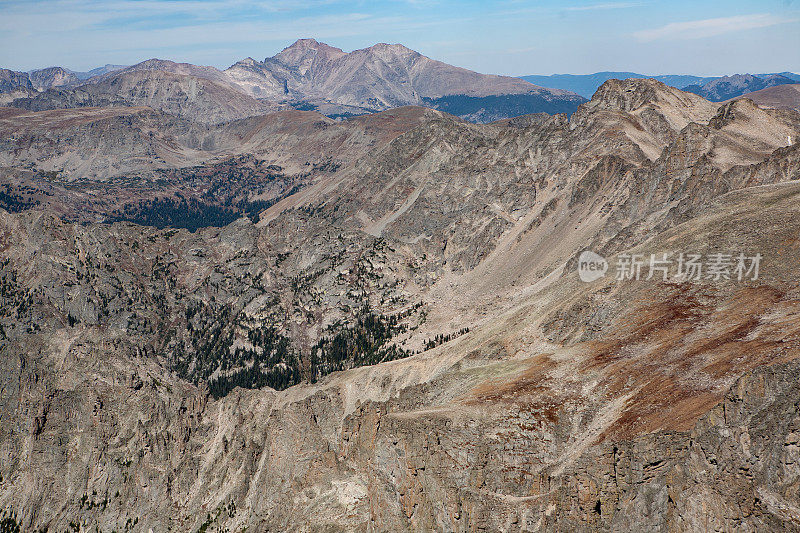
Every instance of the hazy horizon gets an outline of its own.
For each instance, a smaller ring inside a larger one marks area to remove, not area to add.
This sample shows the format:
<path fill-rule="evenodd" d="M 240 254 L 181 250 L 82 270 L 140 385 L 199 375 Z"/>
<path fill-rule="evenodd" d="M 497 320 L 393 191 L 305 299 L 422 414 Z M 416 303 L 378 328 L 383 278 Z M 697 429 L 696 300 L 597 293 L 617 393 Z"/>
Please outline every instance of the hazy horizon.
<path fill-rule="evenodd" d="M 514 74 L 503 74 L 495 72 L 482 72 L 488 74 L 498 74 L 516 77 L 533 76 L 585 76 L 604 73 L 632 73 L 655 77 L 667 75 L 709 77 L 719 77 L 737 74 L 776 74 L 784 72 L 789 72 L 800 75 L 800 68 L 796 71 L 784 69 L 766 72 L 756 71 L 747 72 L 743 71 L 711 73 L 680 72 L 644 72 L 627 69 L 607 69 L 588 72 L 530 72 Z M 235 58 L 228 64 L 205 65 L 200 63 L 193 63 L 182 58 L 163 56 L 144 57 L 137 61 L 129 63 L 122 63 L 108 62 L 91 66 L 84 69 L 73 68 L 68 65 L 60 64 L 51 64 L 21 69 L 11 69 L 23 72 L 31 72 L 52 67 L 61 67 L 74 72 L 82 73 L 108 66 L 129 66 L 152 59 L 172 61 L 178 63 L 190 63 L 202 66 L 210 66 L 221 70 L 225 70 L 240 60 L 250 57 L 260 61 L 262 57 L 256 57 L 252 55 Z M 300 39 L 313 38 L 307 36 L 297 38 L 267 57 L 271 57 Z M 350 52 L 370 46 L 343 51 Z M 328 42 L 317 40 L 317 41 L 333 46 Z M 467 68 L 462 65 L 453 65 L 458 67 Z M 405 46 L 404 43 L 387 43 L 391 44 L 400 44 Z M 9 68 L 4 65 L 0 65 L 0 68 Z M 432 57 L 435 61 L 439 59 Z"/>

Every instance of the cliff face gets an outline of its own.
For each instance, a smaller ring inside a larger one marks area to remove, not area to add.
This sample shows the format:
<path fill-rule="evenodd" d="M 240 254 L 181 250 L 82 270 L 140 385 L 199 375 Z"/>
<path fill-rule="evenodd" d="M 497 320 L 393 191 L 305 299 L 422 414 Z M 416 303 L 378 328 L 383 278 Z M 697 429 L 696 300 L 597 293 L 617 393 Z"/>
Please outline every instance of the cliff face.
<path fill-rule="evenodd" d="M 23 164 L 2 171 L 3 201 L 16 212 L 0 211 L 0 511 L 24 530 L 231 531 L 481 531 L 800 530 L 800 338 L 798 145 L 784 142 L 799 131 L 800 115 L 737 102 L 718 107 L 650 81 L 611 83 L 571 119 L 558 115 L 478 127 L 432 110 L 405 108 L 337 123 L 314 113 L 291 111 L 210 128 L 145 109 L 88 109 L 40 112 L 3 111 L 0 126 L 10 133 L 2 146 L 3 161 Z M 625 254 L 683 253 L 764 255 L 758 279 L 616 280 L 615 266 Z M 199 228 L 159 228 L 162 195 L 209 211 L 196 213 Z M 60 177 L 43 173 L 59 160 L 131 166 L 113 181 L 68 167 Z M 611 266 L 607 276 L 587 284 L 577 277 L 577 256 L 587 248 L 605 256 Z M 138 144 L 174 158 L 123 160 L 119 154 Z M 208 223 L 225 206 L 254 207 L 233 223 Z"/>

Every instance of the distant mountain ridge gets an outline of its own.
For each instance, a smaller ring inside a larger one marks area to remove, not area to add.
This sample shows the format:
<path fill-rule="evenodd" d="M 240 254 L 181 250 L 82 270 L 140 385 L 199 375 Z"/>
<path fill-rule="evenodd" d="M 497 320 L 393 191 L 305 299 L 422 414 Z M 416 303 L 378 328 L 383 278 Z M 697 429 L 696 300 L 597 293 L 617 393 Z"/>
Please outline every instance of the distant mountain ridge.
<path fill-rule="evenodd" d="M 702 85 L 690 85 L 682 89 L 700 95 L 709 100 L 714 101 L 723 101 L 767 88 L 782 85 L 795 84 L 797 80 L 778 74 L 768 75 L 761 77 L 748 74 L 738 74 L 731 76 L 726 76 L 712 80 Z"/>
<path fill-rule="evenodd" d="M 242 118 L 276 106 L 317 111 L 332 117 L 359 115 L 407 105 L 417 105 L 443 110 L 474 122 L 486 122 L 537 112 L 570 114 L 587 99 L 568 91 L 540 87 L 515 77 L 482 74 L 436 61 L 402 45 L 381 43 L 348 53 L 313 39 L 300 39 L 274 56 L 260 61 L 250 58 L 238 61 L 226 70 L 154 58 L 128 67 L 110 65 L 85 73 L 76 73 L 58 66 L 13 76 L 15 87 L 29 81 L 38 93 L 23 89 L 5 101 L 19 100 L 12 106 L 38 110 L 98 105 L 155 105 L 157 109 L 211 123 Z M 182 76 L 180 83 L 174 76 Z"/>
<path fill-rule="evenodd" d="M 43 69 L 28 72 L 28 76 L 35 88 L 39 91 L 43 91 L 54 87 L 71 86 L 77 85 L 82 81 L 75 74 L 68 70 L 61 67 L 51 67 Z"/>
<path fill-rule="evenodd" d="M 45 91 L 52 88 L 59 87 L 74 87 L 91 78 L 115 72 L 127 67 L 123 65 L 117 65 L 107 64 L 102 67 L 95 68 L 88 71 L 82 72 L 73 71 L 64 67 L 56 66 L 33 70 L 27 72 L 28 77 L 35 88 L 39 91 Z"/>
<path fill-rule="evenodd" d="M 735 74 L 730 76 L 712 77 L 703 77 L 691 75 L 657 75 L 653 76 L 632 72 L 626 72 L 605 71 L 584 75 L 562 74 L 546 75 L 534 75 L 520 76 L 525 80 L 538 85 L 571 91 L 589 99 L 602 84 L 609 79 L 652 78 L 678 89 L 694 92 L 714 101 L 721 101 L 778 84 L 774 82 L 782 79 L 781 83 L 795 83 L 800 82 L 800 75 L 789 72 L 785 72 L 770 74 Z M 733 82 L 738 86 L 738 93 L 723 97 L 718 96 L 713 90 L 714 84 L 723 82 L 726 78 L 734 78 Z M 746 82 L 736 76 L 746 76 Z M 771 86 L 768 80 L 773 80 Z"/>
<path fill-rule="evenodd" d="M 281 108 L 316 111 L 333 118 L 359 115 L 407 105 L 418 105 L 447 112 L 472 122 L 485 123 L 533 113 L 571 114 L 607 81 L 613 79 L 653 78 L 669 86 L 697 94 L 709 100 L 719 102 L 773 86 L 798 83 L 800 75 L 788 72 L 773 74 L 737 74 L 719 77 L 672 75 L 649 76 L 634 72 L 601 72 L 585 75 L 524 76 L 520 78 L 479 73 L 433 60 L 400 44 L 379 43 L 369 47 L 348 52 L 313 39 L 300 39 L 278 53 L 261 61 L 248 57 L 223 70 L 217 68 L 154 58 L 129 66 L 109 64 L 86 72 L 77 72 L 57 66 L 25 72 L 2 70 L 0 74 L 0 104 L 34 110 L 95 106 L 150 106 L 161 111 L 207 123 L 219 123 L 242 118 Z"/>
<path fill-rule="evenodd" d="M 256 96 L 261 97 L 268 95 L 279 98 L 289 95 L 304 99 L 322 98 L 346 105 L 379 108 L 418 103 L 424 98 L 435 98 L 458 94 L 479 97 L 509 94 L 551 94 L 566 97 L 566 91 L 545 89 L 512 77 L 481 74 L 433 60 L 402 45 L 381 43 L 348 53 L 312 39 L 301 39 L 274 56 L 259 62 L 250 59 L 237 63 L 224 72 Z"/>
<path fill-rule="evenodd" d="M 325 112 L 326 108 L 339 107 L 346 113 L 372 112 L 405 105 L 422 105 L 434 108 L 448 107 L 450 113 L 480 121 L 488 121 L 509 116 L 504 111 L 517 105 L 527 112 L 573 112 L 584 100 L 577 95 L 563 90 L 542 88 L 514 77 L 481 74 L 433 60 L 402 45 L 381 43 L 348 53 L 313 39 L 300 39 L 279 53 L 260 62 L 250 58 L 240 61 L 224 71 L 229 79 L 254 97 L 296 103 L 301 102 Z M 451 96 L 465 97 L 457 103 L 439 100 Z M 480 100 L 488 97 L 506 97 Z"/>

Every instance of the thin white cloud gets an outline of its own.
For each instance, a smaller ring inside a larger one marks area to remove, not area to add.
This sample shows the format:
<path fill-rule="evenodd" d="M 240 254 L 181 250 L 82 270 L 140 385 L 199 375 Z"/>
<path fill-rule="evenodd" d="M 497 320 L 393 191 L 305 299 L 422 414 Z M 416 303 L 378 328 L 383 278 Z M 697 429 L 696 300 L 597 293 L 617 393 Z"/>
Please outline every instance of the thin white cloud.
<path fill-rule="evenodd" d="M 633 35 L 636 39 L 642 42 L 649 42 L 662 39 L 695 39 L 715 36 L 734 32 L 767 27 L 794 22 L 799 19 L 783 18 L 766 13 L 758 14 L 718 18 L 681 22 L 670 23 L 659 28 L 636 31 Z"/>
<path fill-rule="evenodd" d="M 568 11 L 587 11 L 598 10 L 621 9 L 643 6 L 645 4 L 638 2 L 611 2 L 609 3 L 604 3 L 582 6 L 572 6 L 565 8 Z"/>

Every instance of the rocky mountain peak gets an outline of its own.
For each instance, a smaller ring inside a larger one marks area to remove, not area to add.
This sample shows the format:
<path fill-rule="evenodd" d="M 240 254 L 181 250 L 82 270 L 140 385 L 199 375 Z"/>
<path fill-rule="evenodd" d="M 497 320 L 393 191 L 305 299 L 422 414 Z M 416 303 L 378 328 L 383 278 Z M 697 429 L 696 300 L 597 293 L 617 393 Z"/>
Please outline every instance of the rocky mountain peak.
<path fill-rule="evenodd" d="M 29 75 L 36 73 L 51 73 L 64 75 L 72 72 L 59 66 L 53 66 L 40 69 L 36 69 L 29 72 Z"/>
<path fill-rule="evenodd" d="M 752 100 L 746 98 L 738 98 L 719 107 L 718 111 L 710 121 L 708 126 L 719 129 L 731 123 L 736 119 L 745 120 L 757 113 L 764 113 Z"/>
<path fill-rule="evenodd" d="M 319 42 L 312 38 L 300 39 L 274 56 L 273 58 L 288 66 L 298 68 L 303 73 L 307 70 L 315 59 L 320 59 L 333 60 L 346 55 L 346 53 L 340 49 Z"/>
<path fill-rule="evenodd" d="M 7 92 L 17 88 L 32 90 L 33 86 L 27 74 L 23 72 L 19 72 L 0 68 L 0 92 Z"/>
<path fill-rule="evenodd" d="M 304 48 L 308 49 L 311 48 L 316 49 L 321 43 L 313 38 L 301 38 L 296 40 L 293 44 L 283 50 L 300 49 Z"/>
<path fill-rule="evenodd" d="M 74 85 L 80 82 L 78 77 L 73 73 L 59 66 L 48 67 L 48 68 L 31 71 L 29 77 L 32 83 L 37 90 L 42 91 L 54 87 L 60 87 Z"/>
<path fill-rule="evenodd" d="M 199 78 L 203 78 L 224 83 L 228 83 L 228 79 L 221 71 L 214 67 L 198 65 L 182 62 L 180 63 L 164 59 L 152 58 L 118 71 L 113 71 L 93 79 L 99 81 L 111 78 L 116 76 L 135 71 L 159 71 L 168 72 L 173 74 L 193 76 Z"/>
<path fill-rule="evenodd" d="M 238 67 L 252 68 L 260 63 L 252 57 L 248 57 L 238 61 L 227 70 L 232 69 Z"/>
<path fill-rule="evenodd" d="M 727 76 L 723 76 L 716 82 L 721 83 L 728 82 L 730 83 L 745 82 L 751 82 L 759 78 L 748 73 L 743 74 L 735 74 Z"/>
<path fill-rule="evenodd" d="M 141 62 L 128 68 L 132 69 L 147 70 L 167 70 L 178 64 L 172 61 L 156 58 L 152 58 Z"/>
<path fill-rule="evenodd" d="M 353 54 L 358 55 L 364 54 L 370 57 L 389 62 L 403 61 L 402 62 L 412 61 L 418 58 L 426 57 L 400 44 L 377 43 L 377 44 L 361 50 L 354 51 Z M 430 60 L 428 57 L 424 59 Z"/>
<path fill-rule="evenodd" d="M 373 52 L 388 51 L 397 52 L 414 53 L 418 53 L 401 44 L 397 43 L 392 44 L 386 43 L 377 43 L 365 49 Z"/>
<path fill-rule="evenodd" d="M 601 85 L 591 99 L 590 103 L 601 108 L 630 112 L 656 101 L 669 93 L 676 91 L 663 83 L 653 79 L 629 79 L 623 80 L 611 79 Z"/>

